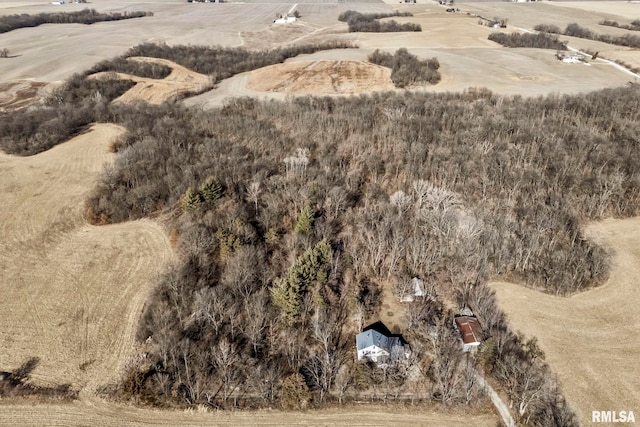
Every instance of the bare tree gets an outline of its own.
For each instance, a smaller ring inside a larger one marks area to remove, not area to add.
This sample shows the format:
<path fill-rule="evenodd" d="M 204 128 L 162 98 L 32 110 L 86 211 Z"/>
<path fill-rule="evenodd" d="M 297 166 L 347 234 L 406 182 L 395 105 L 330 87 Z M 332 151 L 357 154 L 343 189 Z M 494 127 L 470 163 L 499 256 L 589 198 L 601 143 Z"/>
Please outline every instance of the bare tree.
<path fill-rule="evenodd" d="M 434 357 L 430 367 L 430 374 L 433 379 L 440 401 L 445 404 L 452 404 L 458 396 L 464 380 L 463 366 L 462 359 L 463 359 L 462 350 L 455 332 L 450 324 L 443 318 L 439 318 L 429 332 L 428 337 L 432 353 Z"/>
<path fill-rule="evenodd" d="M 396 208 L 399 216 L 403 216 L 404 213 L 410 208 L 411 204 L 411 197 L 402 191 L 400 190 L 392 194 L 389 200 L 392 206 Z"/>
<path fill-rule="evenodd" d="M 258 208 L 258 199 L 261 193 L 260 182 L 259 182 L 253 181 L 255 182 L 250 183 L 248 187 L 247 188 L 247 196 L 254 204 L 255 210 L 257 214 Z"/>
<path fill-rule="evenodd" d="M 319 399 L 322 403 L 330 390 L 341 365 L 341 358 L 340 353 L 336 345 L 336 341 L 339 340 L 339 328 L 336 323 L 334 317 L 330 317 L 316 309 L 313 320 L 313 337 L 318 346 L 318 352 L 307 361 L 304 366 L 304 370 L 310 379 L 314 389 L 319 393 Z"/>
<path fill-rule="evenodd" d="M 265 338 L 264 334 L 267 327 L 268 311 L 268 297 L 266 291 L 263 291 L 249 299 L 245 299 L 243 306 L 246 318 L 241 327 L 253 348 L 253 352 L 257 355 L 259 349 L 262 345 Z"/>
<path fill-rule="evenodd" d="M 285 167 L 286 167 L 287 176 L 294 177 L 298 178 L 303 176 L 306 172 L 309 161 L 309 150 L 305 148 L 298 148 L 295 155 L 284 158 Z"/>
<path fill-rule="evenodd" d="M 222 337 L 212 349 L 211 353 L 212 363 L 216 370 L 216 374 L 220 379 L 220 383 L 218 392 L 222 393 L 222 399 L 226 402 L 243 380 L 241 373 L 242 365 L 239 353 L 239 349 L 236 344 L 229 341 L 226 337 Z"/>
<path fill-rule="evenodd" d="M 220 332 L 228 312 L 228 302 L 221 289 L 217 287 L 199 289 L 194 296 L 192 318 L 204 321 L 213 328 L 216 335 Z"/>

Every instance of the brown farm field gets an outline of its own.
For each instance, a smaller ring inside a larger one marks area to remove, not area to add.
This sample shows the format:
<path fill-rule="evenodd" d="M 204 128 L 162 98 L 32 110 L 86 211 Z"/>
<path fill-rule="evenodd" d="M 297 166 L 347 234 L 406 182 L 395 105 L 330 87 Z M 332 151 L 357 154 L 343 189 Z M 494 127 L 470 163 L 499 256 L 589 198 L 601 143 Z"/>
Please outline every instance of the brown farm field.
<path fill-rule="evenodd" d="M 622 220 L 609 219 L 590 224 L 586 230 L 587 236 L 613 253 L 609 280 L 603 286 L 568 298 L 556 297 L 538 292 L 515 284 L 502 282 L 491 285 L 497 294 L 500 305 L 507 314 L 513 327 L 529 337 L 537 337 L 550 365 L 557 374 L 568 399 L 577 411 L 584 425 L 590 425 L 592 410 L 638 410 L 637 404 L 640 400 L 640 377 L 637 366 L 633 361 L 640 342 L 639 336 L 640 320 L 633 314 L 640 303 L 640 218 Z"/>
<path fill-rule="evenodd" d="M 131 46 L 144 42 L 165 42 L 171 44 L 199 44 L 264 48 L 335 39 L 355 42 L 361 48 L 352 50 L 353 57 L 341 55 L 341 60 L 361 60 L 377 48 L 391 51 L 403 47 L 423 57 L 438 57 L 442 67 L 443 81 L 430 89 L 435 91 L 460 90 L 471 87 L 486 87 L 497 93 L 535 95 L 554 93 L 575 93 L 622 85 L 634 78 L 605 62 L 595 62 L 589 66 L 578 64 L 564 64 L 554 59 L 555 51 L 508 49 L 486 39 L 493 30 L 476 24 L 478 19 L 464 12 L 492 16 L 506 16 L 512 26 L 531 28 L 538 23 L 567 23 L 578 19 L 602 28 L 601 32 L 620 30 L 596 25 L 605 15 L 587 10 L 577 13 L 575 8 L 559 7 L 548 4 L 462 3 L 460 13 L 446 13 L 443 7 L 434 3 L 400 6 L 399 10 L 410 10 L 415 16 L 395 19 L 401 22 L 412 22 L 422 25 L 423 32 L 386 34 L 362 33 L 348 33 L 346 25 L 335 18 L 343 11 L 353 9 L 366 13 L 394 10 L 391 5 L 380 3 L 301 3 L 297 7 L 303 18 L 297 23 L 285 28 L 271 23 L 276 14 L 288 11 L 294 3 L 255 3 L 191 4 L 168 2 L 141 2 L 105 1 L 92 3 L 91 7 L 101 11 L 151 10 L 155 16 L 114 22 L 97 23 L 89 26 L 77 24 L 49 25 L 22 29 L 0 34 L 0 46 L 10 48 L 11 58 L 0 60 L 1 83 L 21 80 L 56 82 L 89 68 L 97 62 L 123 53 Z M 621 58 L 631 65 L 640 65 L 639 52 L 589 41 L 573 40 L 579 48 L 600 50 L 603 57 L 609 52 L 612 59 Z M 68 4 L 62 7 L 33 2 L 28 6 L 0 8 L 0 14 L 80 10 L 84 6 Z M 224 97 L 233 96 L 232 92 L 224 93 Z"/>
<path fill-rule="evenodd" d="M 498 418 L 493 414 L 462 415 L 410 409 L 341 409 L 295 413 L 271 411 L 228 413 L 158 411 L 108 403 L 95 396 L 96 388 L 116 380 L 136 350 L 133 335 L 154 278 L 174 259 L 167 235 L 159 223 L 149 220 L 97 227 L 88 225 L 82 217 L 83 203 L 101 171 L 114 159 L 108 148 L 123 130 L 110 124 L 97 124 L 85 133 L 45 153 L 24 159 L 0 153 L 0 299 L 0 369 L 13 369 L 32 356 L 42 359 L 32 378 L 37 384 L 70 384 L 81 391 L 80 401 L 68 404 L 24 401 L 0 402 L 0 425 L 176 425 L 373 425 L 494 426 Z M 185 104 L 215 108 L 235 96 L 282 99 L 290 95 L 314 93 L 331 94 L 392 90 L 386 70 L 366 65 L 366 57 L 377 48 L 391 52 L 403 47 L 422 58 L 437 57 L 441 64 L 442 82 L 419 90 L 439 92 L 485 87 L 499 94 L 537 95 L 584 92 L 627 84 L 633 77 L 604 61 L 565 65 L 554 58 L 555 52 L 537 49 L 506 49 L 486 39 L 492 30 L 477 24 L 477 18 L 466 13 L 509 18 L 510 32 L 533 28 L 538 22 L 562 25 L 576 21 L 600 33 L 620 33 L 617 29 L 596 24 L 604 18 L 625 22 L 640 17 L 640 4 L 608 1 L 522 4 L 502 3 L 460 3 L 461 12 L 452 14 L 433 2 L 398 7 L 413 12 L 415 17 L 396 19 L 422 25 L 423 33 L 379 34 L 347 33 L 346 24 L 337 21 L 338 14 L 349 9 L 365 12 L 391 11 L 398 5 L 379 2 L 302 2 L 297 8 L 303 19 L 292 27 L 277 27 L 271 23 L 276 14 L 288 11 L 294 3 L 262 2 L 211 4 L 188 4 L 176 1 L 94 1 L 89 6 L 101 11 L 153 11 L 153 17 L 93 24 L 44 25 L 0 34 L 0 48 L 9 48 L 12 57 L 0 59 L 0 108 L 22 106 L 46 93 L 46 85 L 57 82 L 143 42 L 237 46 L 258 49 L 334 39 L 352 41 L 360 47 L 293 57 L 284 64 L 234 76 L 207 93 L 185 100 Z M 538 339 L 570 400 L 585 423 L 592 409 L 633 409 L 640 400 L 640 377 L 630 361 L 638 348 L 638 322 L 631 315 L 639 303 L 640 219 L 620 221 L 610 220 L 589 225 L 588 236 L 614 252 L 612 274 L 605 286 L 568 298 L 551 297 L 513 284 L 497 283 L 493 285 L 515 328 Z M 209 78 L 172 64 L 175 73 L 160 82 L 144 79 L 121 99 L 163 102 L 180 91 L 199 90 Z M 0 2 L 0 15 L 81 10 L 87 5 L 54 6 L 44 1 Z M 568 38 L 571 46 L 602 51 L 602 55 L 640 67 L 640 51 Z M 316 66 L 313 82 L 305 72 Z"/>
<path fill-rule="evenodd" d="M 94 400 L 90 402 L 78 402 L 71 404 L 34 405 L 21 403 L 13 404 L 0 404 L 0 425 L 43 425 L 84 426 L 89 425 L 110 427 L 156 425 L 161 426 L 194 426 L 211 425 L 223 427 L 248 426 L 280 426 L 284 425 L 307 426 L 406 426 L 465 427 L 471 424 L 475 427 L 495 427 L 498 418 L 492 414 L 471 415 L 462 413 L 444 413 L 415 408 L 401 409 L 387 409 L 353 408 L 288 412 L 273 410 L 227 412 L 187 411 L 166 411 L 150 409 L 143 409 Z"/>
<path fill-rule="evenodd" d="M 134 351 L 133 334 L 154 275 L 159 273 L 172 256 L 168 240 L 161 226 L 148 220 L 103 227 L 88 226 L 83 219 L 83 201 L 94 185 L 96 177 L 113 155 L 108 154 L 108 147 L 122 130 L 114 125 L 101 124 L 64 144 L 36 156 L 25 158 L 2 155 L 0 159 L 0 209 L 2 240 L 0 244 L 0 267 L 3 297 L 0 301 L 0 365 L 6 369 L 14 369 L 32 356 L 42 359 L 33 376 L 38 383 L 49 384 L 71 383 L 73 387 L 93 390 L 118 374 Z"/>
<path fill-rule="evenodd" d="M 248 85 L 252 90 L 292 93 L 298 94 L 355 93 L 390 90 L 395 90 L 390 78 L 391 70 L 388 68 L 361 61 L 327 61 L 305 62 L 296 61 L 262 68 L 252 73 Z"/>

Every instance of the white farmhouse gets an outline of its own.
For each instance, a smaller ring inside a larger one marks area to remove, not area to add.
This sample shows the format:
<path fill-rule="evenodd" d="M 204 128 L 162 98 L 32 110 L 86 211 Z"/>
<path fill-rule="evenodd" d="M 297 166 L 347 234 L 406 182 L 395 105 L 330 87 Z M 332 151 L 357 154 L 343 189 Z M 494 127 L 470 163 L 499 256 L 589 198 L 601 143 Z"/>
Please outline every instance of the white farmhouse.
<path fill-rule="evenodd" d="M 391 361 L 404 360 L 408 359 L 410 352 L 409 346 L 404 341 L 400 335 L 388 335 L 373 328 L 369 328 L 356 336 L 357 359 L 371 361 L 380 365 Z"/>
<path fill-rule="evenodd" d="M 273 21 L 274 23 L 279 24 L 284 24 L 293 23 L 297 21 L 297 19 L 295 16 L 291 16 L 283 15 L 279 18 Z"/>

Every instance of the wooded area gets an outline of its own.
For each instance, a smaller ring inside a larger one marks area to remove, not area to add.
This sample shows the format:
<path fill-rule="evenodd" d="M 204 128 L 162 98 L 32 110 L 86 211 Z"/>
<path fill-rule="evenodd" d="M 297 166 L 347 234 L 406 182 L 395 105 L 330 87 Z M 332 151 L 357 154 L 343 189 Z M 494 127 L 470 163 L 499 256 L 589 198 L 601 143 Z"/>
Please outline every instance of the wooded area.
<path fill-rule="evenodd" d="M 98 12 L 94 9 L 86 9 L 76 12 L 63 12 L 49 13 L 10 15 L 0 16 L 0 34 L 21 28 L 30 27 L 34 27 L 45 24 L 63 24 L 76 23 L 89 25 L 97 22 L 114 21 L 137 18 L 154 15 L 150 12 L 136 11 L 120 13 L 116 12 Z"/>
<path fill-rule="evenodd" d="M 199 73 L 209 75 L 214 83 L 230 77 L 236 74 L 283 62 L 287 59 L 300 55 L 331 49 L 351 48 L 355 47 L 351 43 L 338 41 L 315 44 L 296 45 L 263 51 L 252 51 L 242 48 L 233 48 L 197 46 L 187 46 L 183 45 L 171 46 L 164 44 L 145 43 L 131 48 L 124 57 L 145 56 L 170 60 Z"/>
<path fill-rule="evenodd" d="M 526 48 L 536 48 L 562 50 L 567 50 L 567 42 L 562 42 L 555 36 L 542 32 L 536 34 L 524 33 L 508 33 L 495 32 L 489 35 L 488 39 L 498 43 L 506 47 L 515 48 L 521 47 Z"/>
<path fill-rule="evenodd" d="M 368 58 L 369 62 L 387 67 L 392 69 L 391 79 L 396 87 L 403 88 L 418 84 L 437 84 L 441 77 L 438 71 L 440 65 L 436 57 L 426 60 L 421 60 L 416 57 L 403 48 L 396 51 L 394 55 L 376 49 Z"/>
<path fill-rule="evenodd" d="M 609 19 L 605 19 L 601 21 L 600 20 L 599 24 L 605 26 L 610 26 L 618 28 L 620 28 L 632 31 L 640 31 L 640 19 L 636 19 L 632 21 L 628 24 L 621 24 L 616 21 L 608 20 Z"/>
<path fill-rule="evenodd" d="M 423 30 L 419 24 L 407 23 L 399 23 L 395 20 L 383 21 L 378 20 L 389 17 L 401 17 L 414 16 L 409 12 L 400 12 L 396 11 L 391 13 L 375 13 L 363 14 L 359 12 L 348 10 L 339 15 L 338 20 L 342 22 L 348 22 L 349 32 L 419 32 Z"/>
<path fill-rule="evenodd" d="M 584 219 L 637 214 L 638 157 L 633 154 L 637 143 L 637 86 L 582 96 L 527 99 L 500 97 L 482 91 L 457 95 L 389 94 L 348 99 L 298 98 L 284 103 L 237 100 L 223 109 L 208 113 L 163 107 L 159 113 L 129 111 L 123 123 L 135 129 L 123 143 L 119 160 L 90 202 L 90 216 L 97 221 L 120 221 L 170 210 L 178 215 L 174 227 L 185 262 L 165 277 L 147 311 L 139 338 L 152 337 L 157 364 L 137 373 L 151 377 L 139 390 L 145 400 L 158 403 L 178 392 L 190 402 L 207 402 L 216 406 L 269 404 L 275 401 L 290 401 L 287 392 L 290 382 L 307 391 L 314 404 L 369 392 L 413 393 L 417 401 L 434 398 L 446 404 L 476 404 L 477 390 L 450 326 L 448 307 L 468 304 L 477 313 L 490 339 L 483 345 L 482 366 L 500 382 L 517 406 L 520 420 L 562 419 L 560 425 L 572 425 L 574 419 L 534 343 L 523 341 L 510 331 L 485 283 L 490 275 L 508 275 L 560 295 L 600 283 L 606 276 L 606 254 L 582 237 L 580 225 Z M 399 365 L 382 373 L 373 366 L 353 364 L 353 334 L 381 311 L 381 289 L 417 276 L 431 284 L 433 299 L 409 304 L 407 333 L 422 380 L 407 382 L 409 367 Z"/>
<path fill-rule="evenodd" d="M 518 420 L 528 425 L 577 425 L 534 339 L 526 340 L 511 331 L 487 284 L 488 277 L 505 276 L 550 293 L 566 295 L 601 283 L 607 276 L 607 254 L 582 236 L 581 226 L 586 219 L 638 215 L 640 192 L 640 86 L 634 85 L 582 95 L 529 98 L 499 96 L 480 89 L 457 94 L 389 93 L 346 98 L 296 97 L 280 103 L 241 98 L 209 112 L 175 105 L 110 105 L 97 95 L 73 105 L 90 119 L 116 122 L 126 127 L 128 134 L 117 143 L 118 159 L 105 173 L 87 203 L 87 218 L 98 225 L 150 216 L 165 220 L 181 260 L 161 278 L 146 308 L 137 337 L 149 345 L 149 357 L 132 368 L 119 390 L 121 395 L 154 405 L 208 404 L 217 407 L 271 406 L 300 407 L 375 395 L 454 405 L 478 405 L 484 401 L 473 372 L 479 368 L 494 378 L 513 403 Z M 427 283 L 428 297 L 406 304 L 405 336 L 413 348 L 411 360 L 384 368 L 355 362 L 354 336 L 364 325 L 379 318 L 383 288 L 394 287 L 397 295 L 414 276 Z M 54 120 L 35 109 L 2 115 L 2 148 L 30 154 L 48 148 L 35 137 Z M 453 309 L 469 305 L 480 320 L 487 339 L 478 358 L 464 358 L 451 324 Z M 77 90 L 71 82 L 55 98 L 72 100 Z"/>
<path fill-rule="evenodd" d="M 100 62 L 83 74 L 76 74 L 70 78 L 38 107 L 5 113 L 0 113 L 0 147 L 9 154 L 30 155 L 46 150 L 64 141 L 83 129 L 88 124 L 94 122 L 111 122 L 115 120 L 110 113 L 110 101 L 118 97 L 135 85 L 134 81 L 117 79 L 93 79 L 87 78 L 90 74 L 105 71 L 121 72 L 143 77 L 159 78 L 170 73 L 170 68 L 159 64 L 128 60 L 131 56 L 148 56 L 170 60 L 198 72 L 209 75 L 212 85 L 235 74 L 282 62 L 289 58 L 302 54 L 311 53 L 322 50 L 353 47 L 347 43 L 336 42 L 310 45 L 299 45 L 267 51 L 250 51 L 240 48 L 204 47 L 179 45 L 170 47 L 165 44 L 143 44 L 132 48 L 123 56 Z"/>
<path fill-rule="evenodd" d="M 85 73 L 85 75 L 89 75 L 101 72 L 115 72 L 129 74 L 145 78 L 162 79 L 168 76 L 172 70 L 169 66 L 163 64 L 148 62 L 133 61 L 123 57 L 117 57 L 112 59 L 99 62 Z"/>
<path fill-rule="evenodd" d="M 562 32 L 560 28 L 554 25 L 539 24 L 534 27 L 536 31 L 561 34 L 569 36 L 594 40 L 615 45 L 637 48 L 640 47 L 640 36 L 629 34 L 618 36 L 607 34 L 599 34 L 594 32 L 587 28 L 581 26 L 576 23 L 570 23 Z"/>

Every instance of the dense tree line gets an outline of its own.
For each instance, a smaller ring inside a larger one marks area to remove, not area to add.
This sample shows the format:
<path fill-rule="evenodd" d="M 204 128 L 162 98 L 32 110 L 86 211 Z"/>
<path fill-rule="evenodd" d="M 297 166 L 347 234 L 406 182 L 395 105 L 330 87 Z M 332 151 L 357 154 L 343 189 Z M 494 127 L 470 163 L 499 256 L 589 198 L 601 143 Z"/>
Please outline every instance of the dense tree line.
<path fill-rule="evenodd" d="M 273 49 L 265 51 L 250 51 L 243 48 L 231 48 L 181 45 L 173 46 L 162 44 L 145 43 L 132 48 L 124 56 L 143 56 L 159 58 L 170 60 L 199 73 L 210 75 L 213 81 L 217 82 L 237 74 L 266 66 L 283 62 L 289 58 L 304 54 L 308 54 L 327 49 L 352 48 L 353 44 L 338 41 L 319 44 L 296 45 L 288 47 Z"/>
<path fill-rule="evenodd" d="M 632 31 L 640 31 L 640 19 L 637 19 L 628 24 L 621 24 L 616 21 L 614 21 L 605 19 L 601 21 L 600 20 L 599 24 L 605 26 L 611 26 L 613 27 L 620 28 Z"/>
<path fill-rule="evenodd" d="M 28 27 L 34 27 L 45 24 L 67 24 L 72 23 L 85 24 L 89 25 L 98 22 L 113 21 L 137 18 L 149 16 L 153 16 L 153 12 L 134 11 L 121 13 L 115 12 L 98 12 L 94 9 L 86 9 L 76 12 L 41 13 L 32 15 L 26 14 L 19 14 L 0 16 L 0 33 L 8 32 L 16 29 Z"/>
<path fill-rule="evenodd" d="M 85 73 L 87 75 L 109 71 L 129 74 L 145 78 L 162 79 L 168 76 L 172 71 L 171 67 L 166 65 L 153 62 L 147 62 L 137 61 L 121 57 L 117 57 L 112 59 L 101 61 L 95 65 Z"/>
<path fill-rule="evenodd" d="M 416 56 L 409 53 L 406 48 L 400 48 L 394 55 L 378 50 L 374 51 L 368 58 L 369 62 L 391 68 L 392 72 L 390 77 L 395 86 L 401 88 L 409 87 L 416 84 L 426 84 L 424 83 L 436 84 L 440 81 L 439 64 L 437 58 L 433 58 L 426 60 L 419 60 Z"/>
<path fill-rule="evenodd" d="M 606 34 L 598 34 L 587 28 L 582 27 L 576 23 L 571 23 L 561 32 L 558 26 L 552 25 L 540 24 L 533 27 L 536 31 L 560 34 L 575 37 L 593 40 L 616 45 L 636 48 L 640 47 L 640 36 L 630 34 L 626 34 L 622 36 L 617 36 Z"/>
<path fill-rule="evenodd" d="M 420 24 L 406 23 L 399 23 L 395 20 L 385 21 L 378 21 L 383 18 L 398 16 L 414 16 L 409 12 L 400 12 L 396 11 L 391 13 L 377 13 L 363 14 L 359 12 L 348 10 L 339 15 L 338 20 L 342 22 L 347 22 L 349 28 L 349 32 L 418 32 L 422 31 Z"/>
<path fill-rule="evenodd" d="M 558 37 L 542 32 L 534 34 L 524 33 L 509 33 L 495 32 L 489 35 L 488 39 L 498 43 L 506 47 L 515 48 L 536 48 L 560 50 L 567 50 L 567 41 L 559 41 Z"/>
<path fill-rule="evenodd" d="M 118 97 L 135 85 L 134 81 L 117 79 L 89 79 L 77 73 L 69 79 L 52 93 L 43 105 L 16 111 L 0 113 L 0 148 L 10 154 L 29 155 L 39 153 L 65 141 L 85 128 L 88 124 L 98 121 L 110 121 L 109 108 L 109 102 Z"/>
<path fill-rule="evenodd" d="M 410 12 L 401 12 L 397 11 L 389 12 L 373 13 L 363 14 L 359 12 L 351 10 L 347 10 L 339 15 L 338 20 L 341 22 L 347 22 L 351 20 L 366 19 L 372 19 L 374 20 L 391 17 L 410 17 L 414 15 Z"/>
<path fill-rule="evenodd" d="M 562 30 L 557 25 L 551 24 L 539 24 L 534 27 L 536 31 L 554 34 L 562 34 Z"/>

